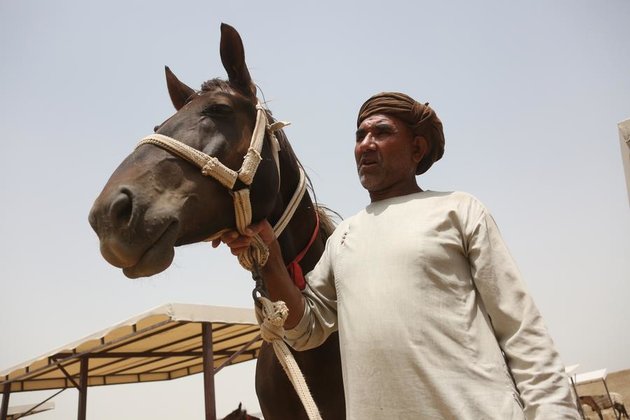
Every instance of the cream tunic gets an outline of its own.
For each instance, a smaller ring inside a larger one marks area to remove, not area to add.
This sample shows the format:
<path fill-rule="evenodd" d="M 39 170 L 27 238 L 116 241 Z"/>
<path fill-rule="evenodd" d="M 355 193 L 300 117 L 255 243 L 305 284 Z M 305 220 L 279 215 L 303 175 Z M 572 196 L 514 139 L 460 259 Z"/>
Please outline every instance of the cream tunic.
<path fill-rule="evenodd" d="M 307 277 L 305 313 L 297 326 L 286 334 L 287 342 L 297 349 L 308 349 L 321 344 L 332 331 L 339 330 L 348 419 L 554 419 L 577 419 L 578 415 L 562 364 L 539 313 L 521 281 L 519 273 L 492 218 L 482 204 L 470 195 L 458 192 L 422 192 L 372 203 L 357 215 L 342 222 L 330 238 L 320 262 Z"/>

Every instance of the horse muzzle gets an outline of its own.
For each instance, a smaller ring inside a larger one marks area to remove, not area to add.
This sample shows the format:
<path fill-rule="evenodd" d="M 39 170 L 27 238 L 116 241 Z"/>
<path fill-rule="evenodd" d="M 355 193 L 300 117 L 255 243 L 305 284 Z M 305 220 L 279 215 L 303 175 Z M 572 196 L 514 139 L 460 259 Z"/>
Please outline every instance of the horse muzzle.
<path fill-rule="evenodd" d="M 165 270 L 172 262 L 174 255 L 174 248 L 179 236 L 179 220 L 172 215 L 178 213 L 165 206 L 160 206 L 159 214 L 155 207 L 150 204 L 151 200 L 145 199 L 140 195 L 134 193 L 133 189 L 127 186 L 120 186 L 112 191 L 104 190 L 94 203 L 89 215 L 90 224 L 99 237 L 101 253 L 107 262 L 118 268 L 122 268 L 126 277 L 135 278 L 149 276 Z"/>

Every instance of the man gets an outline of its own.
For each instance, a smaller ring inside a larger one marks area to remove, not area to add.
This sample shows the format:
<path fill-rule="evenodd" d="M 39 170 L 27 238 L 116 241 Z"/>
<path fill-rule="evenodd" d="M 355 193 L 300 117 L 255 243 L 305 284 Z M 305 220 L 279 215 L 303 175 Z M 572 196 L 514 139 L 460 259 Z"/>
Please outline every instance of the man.
<path fill-rule="evenodd" d="M 536 307 L 521 282 L 520 275 L 490 214 L 478 200 L 466 193 L 422 191 L 415 178 L 443 156 L 444 144 L 442 124 L 432 109 L 403 94 L 390 92 L 374 95 L 360 109 L 357 124 L 355 156 L 360 183 L 369 193 L 371 203 L 356 215 L 342 222 L 329 239 L 321 260 L 307 278 L 307 288 L 301 293 L 289 278 L 277 243 L 267 221 L 252 226 L 249 233 L 259 232 L 270 248 L 270 258 L 262 272 L 272 299 L 285 301 L 290 311 L 285 325 L 287 342 L 300 351 L 320 345 L 332 331 L 339 330 L 348 419 L 578 419 L 578 415 L 561 362 Z M 222 239 L 238 255 L 250 244 L 250 237 L 228 232 Z"/>

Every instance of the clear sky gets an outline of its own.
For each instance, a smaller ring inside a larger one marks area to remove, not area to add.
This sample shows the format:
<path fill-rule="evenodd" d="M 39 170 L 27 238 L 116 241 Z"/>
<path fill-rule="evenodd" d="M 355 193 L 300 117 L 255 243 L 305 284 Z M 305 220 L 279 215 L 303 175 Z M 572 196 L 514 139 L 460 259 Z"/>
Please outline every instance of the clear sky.
<path fill-rule="evenodd" d="M 252 281 L 228 252 L 202 244 L 178 249 L 172 268 L 152 278 L 130 281 L 101 258 L 96 237 L 87 223 L 87 212 L 111 173 L 138 141 L 173 112 L 164 81 L 163 66 L 168 64 L 181 80 L 195 88 L 208 78 L 225 76 L 218 54 L 220 21 L 236 26 L 243 39 L 250 71 L 277 118 L 293 122 L 286 132 L 314 183 L 318 199 L 348 217 L 369 202 L 357 179 L 352 155 L 356 113 L 361 103 L 375 92 L 398 89 L 432 105 L 445 124 L 446 150 L 444 158 L 418 180 L 424 189 L 468 191 L 480 199 L 491 209 L 538 305 L 566 364 L 580 363 L 582 371 L 605 367 L 612 371 L 630 368 L 630 303 L 630 212 L 616 124 L 630 117 L 630 4 L 627 0 L 483 1 L 294 2 L 124 1 L 93 2 L 62 0 L 51 2 L 0 0 L 0 332 L 0 371 L 161 304 L 175 302 L 249 307 Z M 173 382 L 89 389 L 89 419 L 147 419 L 202 418 L 203 406 L 201 375 Z M 242 401 L 249 410 L 258 411 L 253 389 L 252 363 L 223 370 L 217 377 L 218 412 L 225 415 Z M 56 399 L 57 409 L 38 416 L 43 420 L 75 417 L 77 393 L 70 389 Z M 13 394 L 13 404 L 36 402 L 33 395 Z"/>

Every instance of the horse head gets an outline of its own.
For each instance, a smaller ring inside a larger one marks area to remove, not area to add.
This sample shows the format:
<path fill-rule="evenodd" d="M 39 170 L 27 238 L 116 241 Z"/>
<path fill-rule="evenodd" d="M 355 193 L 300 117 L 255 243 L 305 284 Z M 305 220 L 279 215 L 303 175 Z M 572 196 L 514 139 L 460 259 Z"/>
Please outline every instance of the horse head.
<path fill-rule="evenodd" d="M 251 204 L 251 215 L 248 221 L 255 221 L 274 216 L 280 185 L 277 151 L 266 134 L 258 154 L 260 160 L 250 185 L 246 185 L 238 176 L 250 146 L 258 115 L 261 108 L 256 98 L 256 89 L 245 62 L 243 45 L 237 30 L 222 23 L 220 49 L 221 58 L 229 80 L 212 79 L 204 83 L 199 92 L 183 84 L 166 66 L 166 78 L 169 95 L 177 112 L 154 129 L 157 138 L 168 138 L 213 158 L 223 170 L 234 175 L 231 188 L 218 180 L 204 175 L 200 169 L 165 148 L 158 147 L 150 141 L 144 141 L 119 165 L 96 200 L 89 216 L 89 221 L 99 238 L 101 254 L 110 264 L 123 269 L 124 274 L 131 278 L 153 275 L 164 270 L 171 264 L 174 254 L 174 247 L 205 240 L 237 225 L 234 207 L 234 191 L 239 188 L 247 190 Z M 266 110 L 262 110 L 265 124 L 270 117 Z"/>

